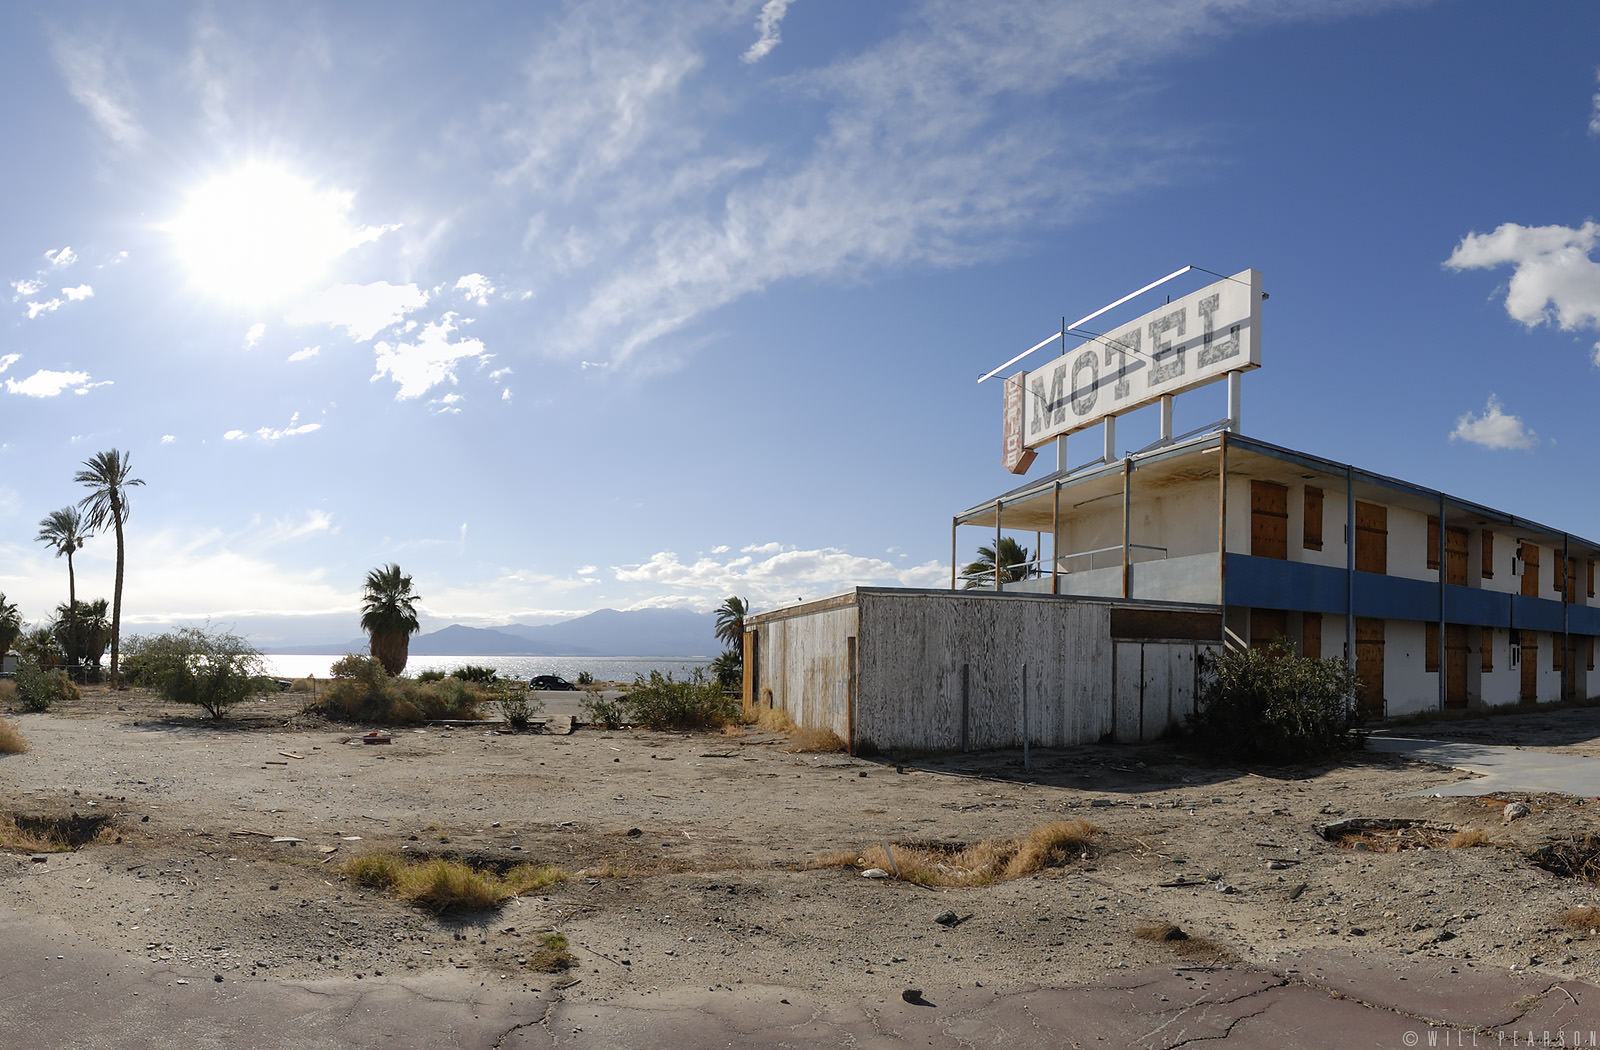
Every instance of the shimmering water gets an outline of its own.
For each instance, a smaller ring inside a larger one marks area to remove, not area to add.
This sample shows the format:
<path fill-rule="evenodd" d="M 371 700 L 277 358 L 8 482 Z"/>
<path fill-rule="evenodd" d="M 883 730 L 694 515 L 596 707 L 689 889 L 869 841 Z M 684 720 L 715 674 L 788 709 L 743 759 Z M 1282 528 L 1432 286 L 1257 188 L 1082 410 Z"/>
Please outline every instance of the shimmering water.
<path fill-rule="evenodd" d="M 580 672 L 587 671 L 598 681 L 632 682 L 636 676 L 658 670 L 681 679 L 691 673 L 694 668 L 708 665 L 711 658 L 669 657 L 509 656 L 432 656 L 410 655 L 406 665 L 406 674 L 413 676 L 424 670 L 451 671 L 466 664 L 495 668 L 501 678 L 524 679 L 543 674 L 553 674 L 575 682 Z M 329 655 L 267 654 L 265 658 L 272 674 L 282 678 L 328 677 L 330 665 L 341 657 Z"/>

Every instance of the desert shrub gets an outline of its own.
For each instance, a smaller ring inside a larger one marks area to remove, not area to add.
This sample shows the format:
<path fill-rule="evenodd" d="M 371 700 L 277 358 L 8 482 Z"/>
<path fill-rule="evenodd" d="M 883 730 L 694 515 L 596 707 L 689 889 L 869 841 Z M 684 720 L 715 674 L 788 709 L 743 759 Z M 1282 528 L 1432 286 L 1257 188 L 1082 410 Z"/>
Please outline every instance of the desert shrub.
<path fill-rule="evenodd" d="M 1355 672 L 1341 659 L 1318 660 L 1297 656 L 1279 639 L 1268 646 L 1203 655 L 1197 709 L 1187 725 L 1192 741 L 1200 750 L 1219 757 L 1274 762 L 1291 762 L 1325 756 L 1360 745 L 1352 732 L 1356 716 L 1355 700 L 1360 684 Z"/>
<path fill-rule="evenodd" d="M 0 719 L 0 754 L 16 754 L 25 753 L 30 749 L 27 741 L 16 727 L 3 719 Z"/>
<path fill-rule="evenodd" d="M 527 731 L 532 724 L 532 720 L 544 707 L 542 701 L 532 701 L 523 693 L 508 693 L 500 696 L 496 701 L 506 722 L 513 731 L 519 733 Z"/>
<path fill-rule="evenodd" d="M 32 654 L 28 653 L 18 659 L 14 673 L 15 698 L 18 706 L 25 711 L 38 712 L 48 711 L 58 701 L 77 700 L 79 696 L 78 690 L 65 673 L 57 669 L 44 670 Z"/>
<path fill-rule="evenodd" d="M 416 675 L 417 682 L 428 683 L 442 681 L 446 676 L 444 671 L 431 669 L 422 671 Z"/>
<path fill-rule="evenodd" d="M 586 721 L 592 725 L 599 725 L 609 729 L 618 728 L 628 723 L 627 712 L 621 698 L 608 701 L 598 689 L 588 688 L 584 699 L 580 703 Z"/>
<path fill-rule="evenodd" d="M 147 686 L 168 702 L 199 705 L 215 719 L 223 718 L 231 707 L 250 697 L 279 689 L 275 680 L 264 675 L 263 656 L 243 638 L 230 632 L 196 628 L 181 628 L 161 634 L 133 639 L 129 646 L 130 679 Z"/>
<path fill-rule="evenodd" d="M 368 854 L 353 859 L 345 865 L 345 873 L 351 880 L 359 885 L 380 890 L 392 890 L 399 882 L 403 867 L 397 859 L 385 854 Z"/>
<path fill-rule="evenodd" d="M 451 672 L 451 676 L 460 680 L 482 684 L 488 684 L 497 681 L 498 675 L 496 670 L 490 667 L 475 665 L 464 665 Z"/>
<path fill-rule="evenodd" d="M 366 655 L 350 653 L 335 661 L 330 668 L 330 676 L 336 679 L 345 678 L 370 678 L 375 670 L 382 670 L 382 665 L 376 658 Z"/>
<path fill-rule="evenodd" d="M 737 699 L 726 696 L 717 682 L 707 677 L 703 668 L 696 668 L 688 680 L 675 680 L 672 674 L 652 671 L 647 681 L 641 674 L 621 701 L 631 722 L 657 730 L 716 728 L 737 720 L 742 706 Z"/>
<path fill-rule="evenodd" d="M 580 671 L 576 677 L 576 684 L 580 686 L 587 686 L 594 684 L 594 678 L 591 672 L 585 671 Z"/>
<path fill-rule="evenodd" d="M 15 682 L 9 679 L 0 680 L 0 706 L 9 707 L 16 701 L 17 693 L 17 688 Z"/>
<path fill-rule="evenodd" d="M 331 720 L 403 725 L 438 719 L 469 719 L 477 717 L 479 704 L 484 700 L 484 690 L 476 684 L 452 678 L 428 682 L 390 676 L 376 659 L 360 658 L 360 664 L 351 664 L 346 674 L 336 677 L 322 694 L 321 708 Z"/>
<path fill-rule="evenodd" d="M 480 911 L 495 907 L 510 896 L 510 892 L 497 877 L 456 861 L 433 859 L 406 867 L 401 873 L 397 887 L 398 895 L 415 905 L 438 913 L 450 911 Z"/>

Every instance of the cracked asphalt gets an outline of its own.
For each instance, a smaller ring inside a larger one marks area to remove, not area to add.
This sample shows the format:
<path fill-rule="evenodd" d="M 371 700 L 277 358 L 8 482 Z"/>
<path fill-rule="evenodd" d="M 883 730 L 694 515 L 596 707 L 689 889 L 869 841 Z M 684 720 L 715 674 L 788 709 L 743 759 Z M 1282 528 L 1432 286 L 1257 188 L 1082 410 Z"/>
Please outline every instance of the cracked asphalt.
<path fill-rule="evenodd" d="M 706 991 L 683 989 L 598 1002 L 569 999 L 553 984 L 532 994 L 477 972 L 300 981 L 218 975 L 209 980 L 108 949 L 56 922 L 13 918 L 0 931 L 0 1045 L 45 1050 L 181 1050 L 221 1047 L 261 1050 L 434 1050 L 530 1050 L 537 1047 L 655 1048 L 1004 1047 L 1012 1048 L 1131 1047 L 1159 1050 L 1204 1044 L 1240 1048 L 1475 1046 L 1600 1047 L 1600 986 L 1530 974 L 1468 968 L 1437 960 L 1397 962 L 1335 949 L 1279 959 L 1270 970 L 1169 965 L 1120 974 L 1094 984 L 1002 991 L 975 985 L 922 988 L 920 996 L 823 1002 L 802 990 L 764 985 Z"/>

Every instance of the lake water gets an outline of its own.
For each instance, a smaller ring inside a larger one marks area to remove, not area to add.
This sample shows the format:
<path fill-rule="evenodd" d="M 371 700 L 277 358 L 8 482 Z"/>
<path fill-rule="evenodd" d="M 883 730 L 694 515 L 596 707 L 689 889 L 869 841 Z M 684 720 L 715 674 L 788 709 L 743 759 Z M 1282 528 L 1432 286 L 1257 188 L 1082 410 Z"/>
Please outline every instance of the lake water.
<path fill-rule="evenodd" d="M 439 670 L 447 673 L 465 665 L 483 666 L 495 669 L 501 678 L 526 679 L 543 674 L 553 674 L 575 682 L 580 672 L 588 671 L 597 681 L 631 682 L 639 675 L 647 676 L 653 671 L 669 672 L 679 679 L 687 677 L 694 668 L 708 666 L 712 658 L 674 657 L 506 656 L 432 656 L 410 655 L 406 665 L 406 674 L 412 676 L 427 670 Z M 328 677 L 331 665 L 342 657 L 330 655 L 265 654 L 270 674 L 283 678 Z"/>

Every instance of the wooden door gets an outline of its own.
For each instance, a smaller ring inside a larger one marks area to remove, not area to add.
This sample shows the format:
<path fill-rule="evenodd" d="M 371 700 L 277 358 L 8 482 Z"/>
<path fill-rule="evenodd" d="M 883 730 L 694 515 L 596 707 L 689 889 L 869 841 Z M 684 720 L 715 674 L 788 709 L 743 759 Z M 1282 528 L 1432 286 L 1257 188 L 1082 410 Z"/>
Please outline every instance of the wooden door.
<path fill-rule="evenodd" d="M 1322 616 L 1318 613 L 1307 612 L 1303 614 L 1302 623 L 1302 654 L 1305 658 L 1318 660 L 1322 659 Z"/>
<path fill-rule="evenodd" d="M 1358 699 L 1358 716 L 1363 719 L 1382 718 L 1384 710 L 1384 639 L 1385 621 L 1378 618 L 1356 617 L 1355 622 L 1356 644 L 1356 671 L 1363 684 Z"/>
<path fill-rule="evenodd" d="M 1280 559 L 1287 559 L 1287 487 L 1267 481 L 1251 480 L 1251 552 L 1253 556 Z"/>
<path fill-rule="evenodd" d="M 1262 609 L 1251 610 L 1251 629 L 1250 644 L 1251 648 L 1259 648 L 1270 644 L 1277 639 L 1287 636 L 1287 627 L 1286 612 L 1282 610 Z"/>
<path fill-rule="evenodd" d="M 1523 543 L 1520 548 L 1520 553 L 1523 565 L 1523 570 L 1521 582 L 1521 595 L 1529 597 L 1539 597 L 1539 547 L 1533 544 Z"/>
<path fill-rule="evenodd" d="M 1387 570 L 1387 507 L 1357 501 L 1356 506 L 1356 570 L 1384 574 Z"/>
<path fill-rule="evenodd" d="M 1468 704 L 1467 692 L 1468 648 L 1468 627 L 1461 624 L 1445 624 L 1445 642 L 1446 708 L 1466 708 Z"/>
<path fill-rule="evenodd" d="M 1538 700 L 1538 646 L 1536 632 L 1524 630 L 1520 632 L 1521 700 L 1523 704 L 1532 704 Z"/>
<path fill-rule="evenodd" d="M 1468 569 L 1468 529 L 1450 527 L 1445 530 L 1445 583 L 1453 585 L 1467 586 Z"/>

